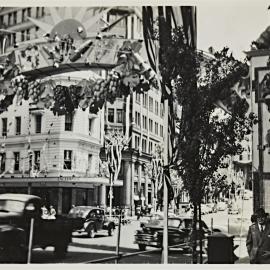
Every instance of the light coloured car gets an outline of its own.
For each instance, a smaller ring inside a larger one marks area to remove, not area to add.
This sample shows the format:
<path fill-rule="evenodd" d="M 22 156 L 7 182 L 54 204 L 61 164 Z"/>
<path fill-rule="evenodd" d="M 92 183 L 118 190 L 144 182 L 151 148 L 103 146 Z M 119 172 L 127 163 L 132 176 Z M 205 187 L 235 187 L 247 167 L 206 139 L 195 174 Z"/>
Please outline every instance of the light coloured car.
<path fill-rule="evenodd" d="M 218 202 L 217 205 L 217 210 L 220 211 L 225 211 L 227 207 L 227 204 L 226 203 L 221 201 L 222 202 Z"/>

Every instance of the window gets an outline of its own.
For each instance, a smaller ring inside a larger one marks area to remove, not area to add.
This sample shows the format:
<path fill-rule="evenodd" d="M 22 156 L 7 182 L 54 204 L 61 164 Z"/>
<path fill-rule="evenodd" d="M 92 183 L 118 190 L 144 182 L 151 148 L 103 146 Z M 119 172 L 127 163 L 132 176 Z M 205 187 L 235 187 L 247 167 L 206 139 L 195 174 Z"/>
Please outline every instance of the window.
<path fill-rule="evenodd" d="M 91 173 L 92 163 L 93 158 L 92 154 L 88 154 L 88 173 Z"/>
<path fill-rule="evenodd" d="M 164 105 L 162 102 L 160 105 L 160 117 L 162 117 L 163 119 L 164 115 Z"/>
<path fill-rule="evenodd" d="M 152 113 L 153 111 L 153 98 L 151 97 L 149 97 L 149 109 Z"/>
<path fill-rule="evenodd" d="M 153 120 L 151 119 L 149 119 L 149 128 L 150 132 L 153 132 Z"/>
<path fill-rule="evenodd" d="M 4 153 L 0 153 L 0 171 L 1 173 L 5 171 L 5 166 L 6 158 L 6 154 Z"/>
<path fill-rule="evenodd" d="M 109 108 L 108 111 L 108 121 L 112 123 L 114 122 L 114 109 L 113 108 Z"/>
<path fill-rule="evenodd" d="M 25 31 L 23 31 L 25 30 L 21 31 L 21 42 L 24 42 L 25 40 Z"/>
<path fill-rule="evenodd" d="M 139 165 L 137 164 L 135 164 L 135 176 L 138 176 L 139 174 Z"/>
<path fill-rule="evenodd" d="M 45 16 L 45 8 L 43 6 L 41 9 L 41 15 L 42 17 Z"/>
<path fill-rule="evenodd" d="M 12 15 L 10 12 L 8 15 L 8 25 L 9 27 L 12 23 Z"/>
<path fill-rule="evenodd" d="M 15 46 L 16 42 L 16 33 L 11 34 L 13 35 L 13 43 Z"/>
<path fill-rule="evenodd" d="M 15 12 L 17 11 L 13 12 L 13 18 L 14 24 L 17 24 L 17 12 Z"/>
<path fill-rule="evenodd" d="M 134 194 L 137 195 L 138 195 L 138 182 L 134 182 Z"/>
<path fill-rule="evenodd" d="M 142 151 L 145 152 L 146 152 L 146 139 L 142 139 Z"/>
<path fill-rule="evenodd" d="M 136 136 L 135 134 L 135 149 L 138 149 L 140 145 L 140 140 L 139 136 Z"/>
<path fill-rule="evenodd" d="M 139 112 L 135 112 L 135 121 L 136 125 L 140 127 L 141 125 L 141 121 L 140 116 L 141 116 Z"/>
<path fill-rule="evenodd" d="M 159 123 L 155 122 L 155 134 L 158 135 L 158 124 Z"/>
<path fill-rule="evenodd" d="M 163 127 L 164 126 L 160 125 L 160 136 L 163 137 Z"/>
<path fill-rule="evenodd" d="M 36 18 L 39 18 L 40 8 L 38 6 L 36 9 Z"/>
<path fill-rule="evenodd" d="M 155 114 L 158 115 L 159 113 L 159 106 L 158 101 L 155 101 Z"/>
<path fill-rule="evenodd" d="M 21 117 L 16 117 L 15 120 L 16 125 L 15 128 L 15 133 L 16 135 L 20 135 L 21 133 Z"/>
<path fill-rule="evenodd" d="M 36 128 L 35 132 L 37 133 L 41 133 L 42 121 L 42 115 L 39 114 L 35 116 L 36 120 L 35 118 L 36 122 L 35 120 L 36 124 Z"/>
<path fill-rule="evenodd" d="M 136 92 L 136 102 L 140 104 L 140 93 Z"/>
<path fill-rule="evenodd" d="M 7 136 L 7 118 L 2 118 L 2 134 L 3 138 L 5 136 Z"/>
<path fill-rule="evenodd" d="M 239 157 L 239 160 L 243 160 L 243 156 L 242 153 Z"/>
<path fill-rule="evenodd" d="M 65 117 L 65 131 L 72 131 L 73 119 L 73 115 L 71 114 L 66 114 Z"/>
<path fill-rule="evenodd" d="M 29 157 L 31 157 L 30 160 L 30 165 L 34 170 L 38 170 L 39 172 L 40 168 L 40 151 L 34 151 L 33 156 L 33 159 L 32 158 L 32 156 Z M 34 162 L 32 165 L 32 162 L 33 160 L 34 158 Z"/>
<path fill-rule="evenodd" d="M 148 98 L 147 100 L 148 96 L 147 93 L 144 93 L 143 96 L 143 107 L 146 108 L 147 108 L 147 104 Z"/>
<path fill-rule="evenodd" d="M 146 129 L 147 129 L 147 117 L 145 116 L 143 116 L 143 128 Z"/>
<path fill-rule="evenodd" d="M 27 29 L 26 32 L 26 40 L 30 40 L 30 29 Z"/>
<path fill-rule="evenodd" d="M 150 140 L 149 145 L 149 153 L 151 154 L 153 150 L 153 144 Z"/>
<path fill-rule="evenodd" d="M 22 12 L 22 22 L 25 22 L 26 16 L 25 17 L 26 13 L 26 9 L 23 9 Z"/>
<path fill-rule="evenodd" d="M 30 17 L 31 17 L 31 8 L 27 8 L 27 16 Z"/>
<path fill-rule="evenodd" d="M 20 153 L 18 152 L 14 152 L 14 171 L 19 171 L 20 161 Z"/>
<path fill-rule="evenodd" d="M 89 135 L 92 135 L 93 119 L 89 118 L 88 123 L 88 127 Z"/>
<path fill-rule="evenodd" d="M 64 164 L 63 168 L 69 170 L 71 170 L 72 166 L 72 151 L 70 150 L 64 150 Z"/>
<path fill-rule="evenodd" d="M 117 123 L 123 123 L 123 110 L 121 109 L 117 109 Z"/>

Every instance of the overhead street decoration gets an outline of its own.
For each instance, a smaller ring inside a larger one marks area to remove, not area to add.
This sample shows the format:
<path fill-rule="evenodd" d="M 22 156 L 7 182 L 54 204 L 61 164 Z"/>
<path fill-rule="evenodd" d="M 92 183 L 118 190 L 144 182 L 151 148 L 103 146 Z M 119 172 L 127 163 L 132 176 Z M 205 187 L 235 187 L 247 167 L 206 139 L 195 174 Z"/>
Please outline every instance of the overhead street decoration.
<path fill-rule="evenodd" d="M 44 44 L 36 44 L 28 45 L 27 48 L 20 48 L 9 54 L 1 58 L 2 65 L 1 68 L 0 93 L 3 98 L 0 102 L 1 111 L 7 110 L 8 106 L 12 104 L 14 97 L 18 105 L 24 99 L 36 105 L 41 108 L 51 108 L 56 114 L 64 114 L 73 112 L 78 107 L 85 109 L 89 107 L 91 112 L 96 113 L 103 105 L 105 101 L 114 102 L 116 97 L 129 94 L 131 88 L 136 91 L 148 91 L 151 84 L 156 86 L 156 77 L 155 73 L 139 54 L 142 47 L 142 41 L 109 38 L 101 40 L 76 41 L 75 43 L 66 44 L 62 46 L 61 43 L 51 42 Z M 57 85 L 49 76 L 54 74 L 77 70 L 90 69 L 91 65 L 102 68 L 111 68 L 105 79 L 97 75 L 86 80 L 85 79 L 75 85 L 65 86 Z M 72 45 L 79 49 L 72 49 Z"/>

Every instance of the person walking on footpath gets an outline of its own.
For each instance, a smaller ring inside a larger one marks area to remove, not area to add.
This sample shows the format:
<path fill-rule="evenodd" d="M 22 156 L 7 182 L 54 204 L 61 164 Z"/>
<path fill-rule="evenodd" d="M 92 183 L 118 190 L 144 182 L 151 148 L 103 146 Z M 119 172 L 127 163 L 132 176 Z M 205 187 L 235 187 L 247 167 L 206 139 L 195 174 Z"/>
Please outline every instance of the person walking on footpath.
<path fill-rule="evenodd" d="M 256 221 L 254 220 L 253 224 L 249 227 L 248 236 L 247 234 L 246 244 L 251 264 L 270 264 L 270 224 L 269 219 L 268 219 L 264 209 L 263 208 L 259 208 L 256 212 Z"/>

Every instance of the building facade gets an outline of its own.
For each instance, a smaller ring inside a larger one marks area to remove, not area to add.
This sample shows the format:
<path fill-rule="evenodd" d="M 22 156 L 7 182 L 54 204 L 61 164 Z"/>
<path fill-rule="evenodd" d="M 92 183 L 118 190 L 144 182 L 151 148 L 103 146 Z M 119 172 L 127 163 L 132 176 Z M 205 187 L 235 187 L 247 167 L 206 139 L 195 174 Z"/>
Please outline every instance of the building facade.
<path fill-rule="evenodd" d="M 58 213 L 66 213 L 72 205 L 89 204 L 96 204 L 104 206 L 108 203 L 109 180 L 106 174 L 101 173 L 103 166 L 98 156 L 103 157 L 101 149 L 104 145 L 104 133 L 117 129 L 127 130 L 131 138 L 129 151 L 124 151 L 119 180 L 115 183 L 113 205 L 124 205 L 133 210 L 136 203 L 153 204 L 154 194 L 153 184 L 146 173 L 146 165 L 151 161 L 152 153 L 158 144 L 162 144 L 167 132 L 164 124 L 165 114 L 160 90 L 152 88 L 143 94 L 133 93 L 124 98 L 118 98 L 114 104 L 107 103 L 97 114 L 92 114 L 87 110 L 77 109 L 74 114 L 58 116 L 48 109 L 41 109 L 26 101 L 19 105 L 15 103 L 5 112 L 0 115 L 0 127 L 2 134 L 1 170 L 2 176 L 0 180 L 1 192 L 26 192 L 42 196 L 47 204 L 52 204 L 58 209 Z M 99 38 L 105 33 L 129 40 L 134 39 L 143 39 L 143 22 L 142 9 L 138 7 L 91 7 L 87 8 L 21 7 L 7 7 L 0 10 L 0 42 L 2 55 L 15 51 L 17 47 L 41 43 L 49 36 L 70 35 L 74 40 L 92 37 Z M 104 77 L 111 68 L 100 65 L 88 68 L 84 65 L 85 73 L 77 66 L 70 64 L 65 66 L 65 70 L 57 69 L 43 69 L 42 80 L 52 80 L 56 83 L 68 86 L 79 80 L 89 78 L 87 72 L 93 72 Z M 195 26 L 195 9 L 191 7 L 153 7 L 154 16 L 165 14 L 171 14 L 170 19 L 173 25 L 184 25 L 187 35 L 191 42 L 196 43 L 195 32 L 191 25 Z M 143 46 L 142 58 L 147 60 L 149 56 Z M 29 65 L 36 65 L 31 58 Z"/>

